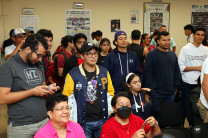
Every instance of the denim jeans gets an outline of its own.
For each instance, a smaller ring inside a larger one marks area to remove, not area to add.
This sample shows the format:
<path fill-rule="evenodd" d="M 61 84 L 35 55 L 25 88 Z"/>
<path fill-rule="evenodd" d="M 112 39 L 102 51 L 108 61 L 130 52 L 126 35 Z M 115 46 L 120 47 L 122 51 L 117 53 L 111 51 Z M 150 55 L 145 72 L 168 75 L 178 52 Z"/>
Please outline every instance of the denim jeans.
<path fill-rule="evenodd" d="M 99 120 L 99 121 L 86 122 L 86 126 L 85 130 L 86 138 L 92 138 L 93 134 L 95 138 L 99 138 L 102 128 L 103 124 L 104 124 L 103 120 Z"/>
<path fill-rule="evenodd" d="M 163 103 L 174 102 L 174 100 L 176 95 L 174 94 L 160 94 L 156 93 L 158 100 L 159 98 L 160 103 Z"/>
<path fill-rule="evenodd" d="M 187 115 L 187 119 L 189 123 L 189 125 L 193 125 L 193 119 L 191 111 L 190 107 L 191 108 L 190 98 L 190 94 L 191 90 L 192 90 L 198 86 L 196 85 L 190 84 L 183 82 L 182 87 L 181 99 L 181 103 L 183 114 L 183 116 L 184 122 Z M 187 114 L 187 110 L 188 112 L 190 114 Z"/>

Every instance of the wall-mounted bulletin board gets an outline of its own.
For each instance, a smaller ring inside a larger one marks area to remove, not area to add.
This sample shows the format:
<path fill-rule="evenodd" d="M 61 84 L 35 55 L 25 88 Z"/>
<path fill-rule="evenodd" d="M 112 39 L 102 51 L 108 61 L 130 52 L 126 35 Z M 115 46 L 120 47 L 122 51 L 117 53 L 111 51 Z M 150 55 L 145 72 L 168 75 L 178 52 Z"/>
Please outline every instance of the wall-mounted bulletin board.
<path fill-rule="evenodd" d="M 170 14 L 170 3 L 144 3 L 144 29 L 144 33 L 151 34 L 153 34 L 155 30 L 160 29 L 158 28 L 162 25 L 166 25 L 167 29 L 168 30 L 169 30 Z"/>

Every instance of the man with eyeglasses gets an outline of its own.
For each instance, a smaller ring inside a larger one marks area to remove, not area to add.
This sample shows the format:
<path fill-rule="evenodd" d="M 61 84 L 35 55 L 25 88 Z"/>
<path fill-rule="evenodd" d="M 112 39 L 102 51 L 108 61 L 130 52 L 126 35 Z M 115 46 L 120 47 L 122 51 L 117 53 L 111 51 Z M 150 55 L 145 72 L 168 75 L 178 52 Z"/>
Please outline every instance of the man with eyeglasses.
<path fill-rule="evenodd" d="M 3 64 L 0 68 L 0 104 L 8 104 L 8 117 L 7 138 L 33 138 L 34 134 L 48 121 L 46 112 L 47 112 L 45 105 L 45 95 L 53 94 L 60 88 L 55 86 L 57 84 L 52 84 L 48 86 L 45 85 L 45 79 L 44 74 L 43 67 L 40 61 L 44 55 L 48 47 L 47 43 L 43 36 L 38 34 L 32 34 L 26 39 L 25 43 L 18 52 Z"/>
<path fill-rule="evenodd" d="M 14 38 L 14 44 L 11 45 L 6 47 L 5 50 L 5 59 L 7 60 L 17 53 L 18 51 L 19 50 L 20 50 L 24 43 L 26 38 L 26 34 L 24 30 L 20 28 L 18 28 L 14 30 L 12 34 L 12 35 Z"/>
<path fill-rule="evenodd" d="M 110 102 L 114 94 L 114 90 L 109 72 L 104 68 L 98 65 L 96 65 L 98 57 L 98 48 L 92 43 L 87 42 L 82 46 L 81 51 L 81 57 L 84 61 L 84 63 L 73 69 L 67 74 L 63 92 L 64 95 L 68 96 L 69 100 L 69 106 L 72 107 L 71 111 L 70 120 L 77 122 L 82 126 L 85 132 L 87 138 L 91 138 L 92 136 L 99 137 L 102 127 L 103 123 L 108 119 L 108 116 L 112 110 Z"/>
<path fill-rule="evenodd" d="M 136 53 L 128 49 L 127 50 L 128 43 L 127 38 L 127 34 L 123 31 L 117 31 L 115 34 L 113 44 L 117 47 L 111 53 L 106 56 L 103 66 L 108 70 L 112 78 L 113 85 L 116 93 L 122 90 L 123 88 L 123 82 L 125 75 L 131 72 L 138 74 L 142 82 L 143 78 L 143 77 L 140 64 L 138 57 Z"/>

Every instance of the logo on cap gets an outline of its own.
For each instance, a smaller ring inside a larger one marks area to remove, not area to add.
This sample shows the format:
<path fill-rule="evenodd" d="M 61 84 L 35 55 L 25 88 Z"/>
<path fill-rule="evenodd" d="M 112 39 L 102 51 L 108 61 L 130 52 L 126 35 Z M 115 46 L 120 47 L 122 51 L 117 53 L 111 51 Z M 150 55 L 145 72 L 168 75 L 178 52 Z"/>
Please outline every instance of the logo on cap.
<path fill-rule="evenodd" d="M 93 46 L 93 43 L 88 43 L 89 46 Z"/>

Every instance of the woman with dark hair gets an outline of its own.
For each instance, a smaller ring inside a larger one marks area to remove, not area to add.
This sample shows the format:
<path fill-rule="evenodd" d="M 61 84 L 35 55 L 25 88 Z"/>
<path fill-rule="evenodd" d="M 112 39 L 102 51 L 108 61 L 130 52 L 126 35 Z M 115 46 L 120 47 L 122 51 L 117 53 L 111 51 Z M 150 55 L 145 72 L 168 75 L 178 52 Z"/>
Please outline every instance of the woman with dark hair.
<path fill-rule="evenodd" d="M 112 99 L 111 103 L 112 109 L 113 107 L 114 112 L 111 116 L 111 117 L 103 126 L 100 137 L 105 138 L 142 138 L 147 136 L 148 137 L 152 137 L 161 133 L 160 127 L 159 127 L 157 122 L 154 117 L 150 117 L 145 120 L 145 121 L 139 117 L 135 115 L 132 114 L 131 103 L 131 96 L 129 93 L 125 92 L 118 92 Z"/>
<path fill-rule="evenodd" d="M 100 47 L 100 52 L 98 56 L 98 59 L 97 64 L 102 66 L 105 59 L 105 58 L 112 49 L 111 46 L 110 40 L 107 38 L 103 38 L 100 42 L 99 49 Z"/>
<path fill-rule="evenodd" d="M 146 119 L 151 116 L 152 116 L 154 112 L 159 112 L 160 108 L 160 105 L 159 100 L 158 100 L 154 91 L 148 88 L 141 88 L 141 83 L 140 79 L 138 75 L 134 73 L 131 73 L 127 74 L 124 81 L 125 81 L 124 89 L 130 92 L 130 96 L 131 95 L 133 100 L 131 106 L 132 104 L 132 108 L 133 114 L 134 114 L 140 117 L 145 120 Z"/>
<path fill-rule="evenodd" d="M 79 124 L 71 121 L 69 121 L 70 111 L 70 109 L 68 105 L 68 97 L 60 93 L 52 95 L 51 95 L 48 97 L 46 105 L 47 109 L 47 113 L 49 117 L 49 120 L 47 124 L 41 128 L 39 130 L 35 135 L 34 138 L 86 138 L 86 137 L 82 128 Z"/>
<path fill-rule="evenodd" d="M 155 46 L 154 45 L 150 45 L 150 36 L 149 35 L 145 33 L 146 34 L 142 34 L 141 39 L 140 45 L 142 45 L 146 47 L 149 51 L 155 49 Z"/>

